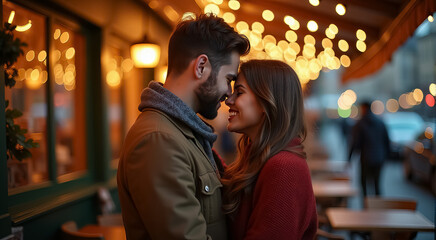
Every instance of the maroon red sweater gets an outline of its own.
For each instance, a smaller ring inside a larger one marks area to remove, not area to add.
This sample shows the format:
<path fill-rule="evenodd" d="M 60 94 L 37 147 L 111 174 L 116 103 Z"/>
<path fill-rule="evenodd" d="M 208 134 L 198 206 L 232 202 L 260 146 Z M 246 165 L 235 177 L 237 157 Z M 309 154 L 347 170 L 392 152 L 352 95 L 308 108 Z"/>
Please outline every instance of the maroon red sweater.
<path fill-rule="evenodd" d="M 293 153 L 285 151 L 281 151 L 267 161 L 260 173 L 252 195 L 246 195 L 242 200 L 240 208 L 231 227 L 234 240 L 247 239 L 257 239 L 261 240 L 268 239 L 314 239 L 317 231 L 317 219 L 316 204 L 311 182 L 310 173 L 305 159 Z"/>

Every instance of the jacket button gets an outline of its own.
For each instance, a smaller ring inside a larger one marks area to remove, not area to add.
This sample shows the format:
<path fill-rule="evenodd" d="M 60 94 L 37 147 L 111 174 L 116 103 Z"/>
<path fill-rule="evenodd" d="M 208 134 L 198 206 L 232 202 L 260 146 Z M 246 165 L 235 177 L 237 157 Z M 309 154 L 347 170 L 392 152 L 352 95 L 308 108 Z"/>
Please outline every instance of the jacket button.
<path fill-rule="evenodd" d="M 204 189 L 205 189 L 206 192 L 209 192 L 209 186 L 206 185 Z"/>

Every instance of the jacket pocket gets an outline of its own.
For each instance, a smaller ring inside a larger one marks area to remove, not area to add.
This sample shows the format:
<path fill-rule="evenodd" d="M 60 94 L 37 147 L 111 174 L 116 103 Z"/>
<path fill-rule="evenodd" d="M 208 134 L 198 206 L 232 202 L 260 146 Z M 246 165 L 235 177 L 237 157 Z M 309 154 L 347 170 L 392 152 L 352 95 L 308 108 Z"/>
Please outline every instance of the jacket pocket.
<path fill-rule="evenodd" d="M 215 172 L 208 172 L 199 176 L 200 182 L 199 189 L 202 208 L 203 214 L 207 223 L 215 222 L 223 218 L 222 208 L 221 189 L 222 185 L 217 176 Z"/>

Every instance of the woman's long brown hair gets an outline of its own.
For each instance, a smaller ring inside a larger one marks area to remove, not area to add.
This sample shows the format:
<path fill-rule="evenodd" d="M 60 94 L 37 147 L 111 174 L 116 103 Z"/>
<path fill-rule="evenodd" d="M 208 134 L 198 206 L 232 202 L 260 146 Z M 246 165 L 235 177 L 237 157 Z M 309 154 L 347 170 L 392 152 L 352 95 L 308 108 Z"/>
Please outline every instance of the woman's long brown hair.
<path fill-rule="evenodd" d="M 306 130 L 303 118 L 304 112 L 304 107 L 302 90 L 300 82 L 296 74 L 290 66 L 283 62 L 274 60 L 251 60 L 241 64 L 240 72 L 246 79 L 248 85 L 265 111 L 265 117 L 260 131 L 255 139 L 249 139 L 245 134 L 239 139 L 238 146 L 239 155 L 237 160 L 229 165 L 222 179 L 225 191 L 224 202 L 224 210 L 228 213 L 232 213 L 238 209 L 243 194 L 247 193 L 251 193 L 261 169 L 269 158 L 283 150 L 290 151 L 305 157 L 304 151 L 301 146 L 297 146 L 293 149 L 287 148 L 291 140 L 295 138 L 299 138 L 303 141 L 306 136 Z"/>

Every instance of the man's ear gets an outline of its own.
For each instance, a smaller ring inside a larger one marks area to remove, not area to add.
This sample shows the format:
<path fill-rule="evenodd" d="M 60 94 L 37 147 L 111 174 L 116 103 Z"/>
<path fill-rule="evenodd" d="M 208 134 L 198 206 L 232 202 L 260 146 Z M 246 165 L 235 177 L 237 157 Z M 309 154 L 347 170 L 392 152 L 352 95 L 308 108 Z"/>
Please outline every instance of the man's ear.
<path fill-rule="evenodd" d="M 206 75 L 208 75 L 207 71 L 208 72 L 210 68 L 210 63 L 208 58 L 207 55 L 203 54 L 200 54 L 196 59 L 194 65 L 194 76 L 199 79 L 203 78 Z"/>

